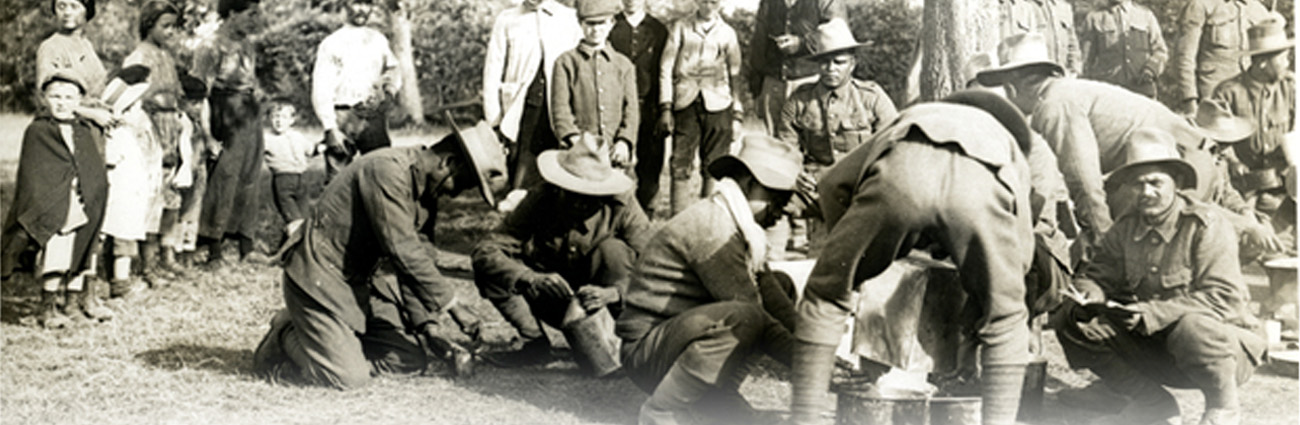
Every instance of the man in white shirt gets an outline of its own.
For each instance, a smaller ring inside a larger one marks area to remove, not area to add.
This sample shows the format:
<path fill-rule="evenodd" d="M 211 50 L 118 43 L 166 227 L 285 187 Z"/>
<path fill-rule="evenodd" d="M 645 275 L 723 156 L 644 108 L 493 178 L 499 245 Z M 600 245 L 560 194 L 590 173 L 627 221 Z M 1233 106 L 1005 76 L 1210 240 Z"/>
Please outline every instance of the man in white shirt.
<path fill-rule="evenodd" d="M 552 0 L 524 0 L 520 5 L 504 10 L 496 17 L 488 45 L 483 73 L 483 108 L 485 119 L 505 137 L 510 148 L 509 168 L 511 175 L 511 188 L 524 191 L 541 181 L 536 168 L 536 155 L 545 150 L 560 147 L 553 132 L 549 108 L 550 96 L 550 81 L 556 58 L 561 54 L 576 47 L 582 36 L 575 11 Z M 508 204 L 517 196 L 510 196 L 502 204 Z"/>
<path fill-rule="evenodd" d="M 318 48 L 312 79 L 312 99 L 314 110 L 325 132 L 325 140 L 327 147 L 327 172 L 330 176 L 338 169 L 350 162 L 353 156 L 392 145 L 388 134 L 386 115 L 401 84 L 397 59 L 390 49 L 387 38 L 377 30 L 366 26 L 377 6 L 370 0 L 351 0 L 345 10 L 348 18 L 345 25 L 324 39 Z"/>

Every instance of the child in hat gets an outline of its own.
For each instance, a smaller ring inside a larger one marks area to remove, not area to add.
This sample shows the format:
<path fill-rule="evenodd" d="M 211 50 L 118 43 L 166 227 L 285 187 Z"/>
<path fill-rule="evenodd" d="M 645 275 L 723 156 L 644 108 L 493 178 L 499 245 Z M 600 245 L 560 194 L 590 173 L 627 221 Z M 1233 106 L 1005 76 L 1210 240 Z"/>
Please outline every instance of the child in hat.
<path fill-rule="evenodd" d="M 618 0 L 582 0 L 575 5 L 584 37 L 576 48 L 562 54 L 556 60 L 553 76 L 551 105 L 555 132 L 564 146 L 572 146 L 584 131 L 598 137 L 597 149 L 608 152 L 609 159 L 617 167 L 629 166 L 640 120 L 634 66 L 627 57 L 608 46 L 607 39 L 613 27 L 613 17 L 621 9 Z"/>

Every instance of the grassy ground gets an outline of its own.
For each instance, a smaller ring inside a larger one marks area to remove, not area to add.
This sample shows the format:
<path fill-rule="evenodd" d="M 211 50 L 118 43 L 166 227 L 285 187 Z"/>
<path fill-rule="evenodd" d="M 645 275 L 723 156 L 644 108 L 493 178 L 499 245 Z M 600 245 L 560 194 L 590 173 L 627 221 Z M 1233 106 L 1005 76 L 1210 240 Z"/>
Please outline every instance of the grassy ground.
<path fill-rule="evenodd" d="M 0 422 L 19 424 L 311 424 L 334 423 L 387 424 L 632 424 L 645 395 L 625 379 L 592 379 L 583 377 L 572 364 L 561 362 L 530 370 L 502 370 L 484 366 L 473 379 L 453 380 L 441 365 L 434 365 L 422 376 L 382 377 L 365 389 L 345 393 L 332 390 L 273 386 L 250 376 L 251 351 L 265 331 L 272 312 L 281 307 L 278 268 L 253 265 L 241 265 L 145 292 L 112 306 L 120 317 L 103 324 L 48 331 L 18 324 L 33 313 L 37 293 L 31 282 L 6 283 L 0 290 Z M 514 333 L 487 303 L 477 297 L 466 272 L 466 248 L 497 219 L 479 203 L 460 199 L 444 203 L 439 229 L 440 245 L 447 252 L 440 261 L 473 307 L 491 321 L 486 330 L 488 339 L 505 344 Z M 1262 371 L 1244 389 L 1243 400 L 1248 424 L 1295 424 L 1299 418 L 1294 370 L 1289 378 Z M 1080 424 L 1097 414 L 1061 407 L 1053 395 L 1059 388 L 1086 384 L 1087 378 L 1068 369 L 1053 338 L 1048 338 L 1050 376 L 1044 410 L 1048 415 L 1035 424 Z M 781 410 L 789 401 L 789 385 L 780 379 L 787 372 L 777 367 L 753 375 L 741 389 L 757 408 Z M 0 182 L 12 182 L 18 137 L 25 118 L 0 116 Z M 1201 396 L 1191 391 L 1176 392 L 1189 424 L 1199 419 Z M 268 202 L 262 212 L 268 219 L 264 245 L 273 245 L 278 222 Z M 399 145 L 433 139 L 408 133 L 398 138 Z M 12 184 L 0 185 L 0 207 L 11 197 Z"/>

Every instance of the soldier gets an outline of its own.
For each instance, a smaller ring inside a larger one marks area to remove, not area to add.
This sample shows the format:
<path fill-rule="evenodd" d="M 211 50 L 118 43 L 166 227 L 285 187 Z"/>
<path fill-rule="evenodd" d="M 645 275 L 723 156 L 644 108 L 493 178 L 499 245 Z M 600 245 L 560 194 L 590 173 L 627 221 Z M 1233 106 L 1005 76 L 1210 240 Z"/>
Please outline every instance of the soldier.
<path fill-rule="evenodd" d="M 1286 135 L 1294 130 L 1295 118 L 1295 86 L 1293 74 L 1290 70 L 1290 52 L 1294 44 L 1285 34 L 1285 20 L 1277 16 L 1250 29 L 1248 49 L 1251 65 L 1246 71 L 1223 82 L 1215 90 L 1212 98 L 1226 105 L 1233 114 L 1249 119 L 1256 127 L 1256 133 L 1243 143 L 1234 144 L 1231 153 L 1226 156 L 1235 186 L 1245 197 L 1254 201 L 1257 209 L 1269 214 L 1283 198 L 1280 174 L 1290 163 L 1283 148 Z"/>
<path fill-rule="evenodd" d="M 818 28 L 809 41 L 814 53 L 805 58 L 820 65 L 819 83 L 802 86 L 793 93 L 784 105 L 777 135 L 782 141 L 792 146 L 798 146 L 803 155 L 804 172 L 800 174 L 798 190 L 801 195 L 802 210 L 811 212 L 808 217 L 809 256 L 816 257 L 816 240 L 825 229 L 816 224 L 821 221 L 815 204 L 816 183 L 826 169 L 872 136 L 876 130 L 893 120 L 898 114 L 888 94 L 875 82 L 856 79 L 851 75 L 857 64 L 854 51 L 863 44 L 856 41 L 847 23 L 841 19 L 834 19 Z M 773 241 L 783 245 L 784 241 Z"/>
<path fill-rule="evenodd" d="M 1161 385 L 1199 389 L 1204 393 L 1206 408 L 1200 424 L 1242 424 L 1238 390 L 1261 360 L 1266 342 L 1251 329 L 1257 321 L 1248 310 L 1249 295 L 1239 268 L 1236 239 L 1232 227 L 1216 210 L 1177 191 L 1195 186 L 1197 172 L 1170 147 L 1169 135 L 1153 128 L 1136 131 L 1125 151 L 1125 163 L 1108 178 L 1136 197 L 1135 208 L 1122 215 L 1102 241 L 1093 262 L 1084 267 L 1073 283 L 1080 292 L 1062 308 L 1056 318 L 1059 339 L 1072 367 L 1089 367 L 1109 387 L 1129 397 L 1132 401 L 1103 423 L 1176 423 L 1181 416 L 1176 400 Z M 1098 406 L 1114 410 L 1121 406 Z"/>
<path fill-rule="evenodd" d="M 550 361 L 551 344 L 542 330 L 539 319 L 558 328 L 563 326 L 567 310 L 576 299 L 588 313 L 607 306 L 616 317 L 623 298 L 620 289 L 626 287 L 639 246 L 648 235 L 649 223 L 632 193 L 634 181 L 611 167 L 608 154 L 596 149 L 595 136 L 585 132 L 568 150 L 549 150 L 538 157 L 538 169 L 546 184 L 529 191 L 516 208 L 505 217 L 500 229 L 478 244 L 472 254 L 475 282 L 480 292 L 519 333 L 524 345 L 517 351 L 485 354 L 484 359 L 504 368 L 542 364 Z"/>
<path fill-rule="evenodd" d="M 1073 7 L 1065 0 L 1032 0 L 1038 7 L 1037 32 L 1043 35 L 1046 40 L 1050 57 L 1064 68 L 1067 76 L 1073 77 L 1079 75 L 1082 69 L 1082 61 L 1079 44 L 1075 28 Z"/>
<path fill-rule="evenodd" d="M 748 79 L 749 89 L 755 100 L 758 117 L 764 120 L 766 132 L 776 134 L 784 102 L 794 89 L 804 83 L 811 82 L 816 73 L 816 65 L 797 59 L 809 52 L 806 40 L 818 26 L 836 18 L 848 19 L 843 0 L 761 0 L 755 16 L 747 58 L 750 64 Z"/>
<path fill-rule="evenodd" d="M 477 335 L 477 320 L 456 298 L 454 287 L 441 276 L 435 264 L 432 228 L 439 200 L 479 185 L 487 202 L 493 204 L 492 192 L 505 184 L 504 155 L 493 131 L 484 123 L 463 132 L 453 126 L 454 133 L 429 147 L 387 148 L 359 158 L 330 182 L 302 226 L 290 235 L 282 250 L 284 265 L 283 291 L 286 305 L 272 320 L 270 330 L 254 352 L 254 368 L 273 380 L 299 381 L 347 390 L 365 386 L 374 374 L 415 372 L 424 368 L 427 356 L 416 340 L 423 337 L 437 355 L 452 363 L 458 375 L 468 373 L 473 364 L 470 352 L 436 333 L 436 321 L 447 309 L 470 336 Z M 397 281 L 372 278 L 380 258 L 390 259 L 398 272 Z"/>
<path fill-rule="evenodd" d="M 1149 9 L 1130 0 L 1111 0 L 1108 6 L 1089 12 L 1079 33 L 1079 38 L 1084 61 L 1081 77 L 1111 83 L 1152 98 L 1157 98 L 1156 78 L 1163 72 L 1168 55 L 1166 44 L 1155 16 Z"/>
<path fill-rule="evenodd" d="M 1186 3 L 1177 22 L 1180 37 L 1175 41 L 1171 55 L 1171 72 L 1174 77 L 1169 101 L 1181 113 L 1193 115 L 1198 102 L 1210 96 L 1219 83 L 1245 70 L 1247 64 L 1241 54 L 1247 50 L 1247 30 L 1267 19 L 1270 13 L 1259 0 L 1191 0 Z"/>
<path fill-rule="evenodd" d="M 793 422 L 816 423 L 822 412 L 834 360 L 834 351 L 844 331 L 845 318 L 850 314 L 850 295 L 858 283 L 882 273 L 894 259 L 912 249 L 936 247 L 949 254 L 958 267 L 962 287 L 979 301 L 983 315 L 976 326 L 982 346 L 982 412 L 984 424 L 999 425 L 1014 423 L 1029 349 L 1024 277 L 1034 250 L 1029 203 L 1030 172 L 1024 156 L 1031 143 L 1031 132 L 1019 111 L 1002 97 L 985 91 L 965 91 L 938 102 L 920 104 L 902 111 L 898 119 L 829 170 L 819 185 L 825 220 L 830 231 L 822 257 L 818 259 L 797 309 L 796 346 L 793 364 Z"/>

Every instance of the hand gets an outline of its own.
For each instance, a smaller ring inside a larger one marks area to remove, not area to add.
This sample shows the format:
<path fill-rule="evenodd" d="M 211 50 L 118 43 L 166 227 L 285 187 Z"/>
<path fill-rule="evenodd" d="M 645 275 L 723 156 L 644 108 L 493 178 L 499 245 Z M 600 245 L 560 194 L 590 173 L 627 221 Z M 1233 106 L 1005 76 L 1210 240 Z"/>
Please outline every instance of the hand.
<path fill-rule="evenodd" d="M 1234 162 L 1229 165 L 1230 171 L 1233 177 L 1242 177 L 1250 173 L 1251 171 L 1250 167 L 1246 166 L 1246 165 L 1239 162 Z"/>
<path fill-rule="evenodd" d="M 1267 252 L 1282 252 L 1284 244 L 1279 237 L 1268 225 L 1261 223 L 1256 223 L 1243 229 L 1242 238 L 1248 244 L 1259 248 Z"/>
<path fill-rule="evenodd" d="M 590 312 L 619 301 L 619 293 L 615 288 L 609 287 L 603 287 L 590 285 L 579 288 L 577 295 L 584 310 Z"/>
<path fill-rule="evenodd" d="M 631 159 L 629 143 L 625 141 L 616 141 L 613 146 L 613 150 L 610 155 L 611 162 L 617 167 L 627 165 L 631 163 Z"/>
<path fill-rule="evenodd" d="M 1078 327 L 1085 337 L 1094 342 L 1102 342 L 1114 338 L 1117 334 L 1115 330 L 1107 323 L 1102 321 L 1101 317 L 1094 317 L 1087 322 L 1076 322 Z"/>
<path fill-rule="evenodd" d="M 527 297 L 534 299 L 544 297 L 550 298 L 567 299 L 573 296 L 572 291 L 567 281 L 561 276 L 555 273 L 534 273 L 534 275 L 522 281 L 523 287 L 516 290 Z"/>
<path fill-rule="evenodd" d="M 223 150 L 223 148 L 221 144 L 215 140 L 209 140 L 207 146 L 208 158 L 214 161 L 219 158 Z"/>
<path fill-rule="evenodd" d="M 791 54 L 797 53 L 801 44 L 801 40 L 798 36 L 790 34 L 785 34 L 773 37 L 779 50 L 788 55 Z"/>
<path fill-rule="evenodd" d="M 340 129 L 335 128 L 326 131 L 325 138 L 326 152 L 332 155 L 339 156 L 351 156 L 351 151 L 348 145 L 349 139 L 344 135 Z"/>
<path fill-rule="evenodd" d="M 799 174 L 796 181 L 796 190 L 802 193 L 808 193 L 810 194 L 817 193 L 817 183 L 816 178 L 806 171 Z"/>
<path fill-rule="evenodd" d="M 671 134 L 674 126 L 674 122 L 670 108 L 664 108 L 664 111 L 661 112 L 659 120 L 656 122 L 655 131 L 656 136 L 661 137 L 666 137 Z"/>
<path fill-rule="evenodd" d="M 1121 312 L 1127 312 L 1127 315 L 1120 316 L 1117 318 L 1113 317 L 1112 320 L 1117 321 L 1124 326 L 1126 330 L 1133 330 L 1141 323 L 1141 315 L 1139 311 L 1129 306 L 1122 306 L 1117 310 Z"/>

